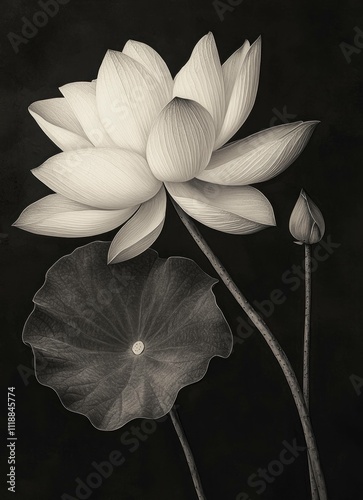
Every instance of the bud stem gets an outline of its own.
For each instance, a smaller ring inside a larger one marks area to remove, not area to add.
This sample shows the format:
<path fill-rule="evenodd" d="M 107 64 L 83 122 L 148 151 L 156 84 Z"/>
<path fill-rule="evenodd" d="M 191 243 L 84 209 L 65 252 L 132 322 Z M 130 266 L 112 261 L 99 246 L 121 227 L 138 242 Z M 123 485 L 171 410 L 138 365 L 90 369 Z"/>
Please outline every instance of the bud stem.
<path fill-rule="evenodd" d="M 303 360 L 303 391 L 305 403 L 308 413 L 310 408 L 310 334 L 311 312 L 311 244 L 305 244 L 305 317 L 304 321 Z M 311 462 L 310 456 L 308 454 L 308 461 L 312 500 L 319 500 L 319 496 Z"/>
<path fill-rule="evenodd" d="M 319 493 L 320 500 L 327 500 L 327 494 L 324 477 L 321 467 L 318 451 L 308 411 L 305 402 L 304 397 L 295 373 L 286 354 L 262 318 L 252 306 L 238 288 L 225 268 L 211 249 L 190 217 L 172 199 L 172 202 L 181 220 L 199 247 L 203 252 L 218 274 L 225 285 L 253 323 L 260 332 L 270 348 L 281 368 L 283 372 L 290 389 L 299 415 L 305 438 L 308 453 Z"/>
<path fill-rule="evenodd" d="M 304 397 L 307 409 L 309 409 L 309 404 L 310 386 L 309 382 L 310 370 L 310 328 L 311 306 L 311 248 L 309 244 L 305 244 L 305 310 L 304 333 L 304 346 L 303 369 L 303 389 Z"/>

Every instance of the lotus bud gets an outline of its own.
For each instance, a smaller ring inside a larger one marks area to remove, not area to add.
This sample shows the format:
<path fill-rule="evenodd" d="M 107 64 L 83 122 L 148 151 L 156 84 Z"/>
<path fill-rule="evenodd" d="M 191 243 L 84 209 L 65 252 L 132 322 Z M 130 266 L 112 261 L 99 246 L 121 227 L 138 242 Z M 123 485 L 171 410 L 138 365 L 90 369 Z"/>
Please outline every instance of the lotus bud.
<path fill-rule="evenodd" d="M 303 188 L 292 212 L 290 219 L 289 226 L 290 231 L 293 237 L 296 238 L 298 244 L 313 244 L 319 242 L 323 237 L 325 230 L 325 224 L 323 216 L 321 212 L 317 206 L 305 192 Z"/>

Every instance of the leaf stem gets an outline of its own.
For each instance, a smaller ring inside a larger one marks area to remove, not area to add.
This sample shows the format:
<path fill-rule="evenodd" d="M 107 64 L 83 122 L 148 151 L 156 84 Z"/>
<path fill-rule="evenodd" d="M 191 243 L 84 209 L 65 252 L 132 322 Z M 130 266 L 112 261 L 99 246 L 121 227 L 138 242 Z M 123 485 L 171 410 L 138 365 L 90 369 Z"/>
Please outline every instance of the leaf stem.
<path fill-rule="evenodd" d="M 299 415 L 305 438 L 307 448 L 319 493 L 320 500 L 327 500 L 327 495 L 324 477 L 320 463 L 318 451 L 309 416 L 298 380 L 287 356 L 278 342 L 261 317 L 248 301 L 238 288 L 227 271 L 213 252 L 189 216 L 172 200 L 174 206 L 181 220 L 199 247 L 208 259 L 230 292 L 262 335 L 273 353 L 283 372 L 290 389 Z"/>
<path fill-rule="evenodd" d="M 194 486 L 199 500 L 206 500 L 205 494 L 204 494 L 199 475 L 189 444 L 186 437 L 176 409 L 175 410 L 174 406 L 170 412 L 170 416 L 175 429 L 177 435 L 179 439 L 185 455 L 187 463 L 189 467 Z"/>
<path fill-rule="evenodd" d="M 304 329 L 303 352 L 303 391 L 305 403 L 307 410 L 310 411 L 310 334 L 311 312 L 311 244 L 304 244 L 305 254 L 305 306 Z M 310 458 L 308 455 L 309 476 L 310 478 L 311 492 L 312 500 L 319 500 L 319 496 Z"/>

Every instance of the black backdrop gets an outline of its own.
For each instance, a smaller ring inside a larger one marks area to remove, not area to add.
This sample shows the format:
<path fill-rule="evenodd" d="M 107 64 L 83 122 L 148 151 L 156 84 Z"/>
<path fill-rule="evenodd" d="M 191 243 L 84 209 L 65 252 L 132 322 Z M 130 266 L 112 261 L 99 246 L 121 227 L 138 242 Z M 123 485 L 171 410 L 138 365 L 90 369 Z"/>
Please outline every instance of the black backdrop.
<path fill-rule="evenodd" d="M 108 433 L 96 431 L 85 417 L 66 411 L 53 391 L 37 383 L 31 371 L 32 353 L 21 341 L 22 327 L 32 308 L 32 296 L 43 283 L 45 272 L 57 259 L 87 241 L 36 236 L 10 227 L 23 208 L 49 192 L 29 171 L 58 151 L 26 111 L 30 102 L 59 95 L 56 88 L 66 83 L 94 78 L 107 48 L 120 50 L 129 38 L 146 42 L 161 53 L 174 74 L 187 59 L 196 41 L 210 30 L 215 34 L 222 61 L 247 39 L 263 38 L 262 72 L 256 105 L 238 137 L 290 120 L 322 120 L 304 153 L 284 174 L 259 186 L 274 205 L 278 227 L 247 237 L 230 236 L 201 227 L 203 234 L 249 298 L 260 302 L 268 298 L 272 290 L 281 289 L 287 299 L 266 319 L 300 374 L 302 362 L 303 286 L 293 291 L 282 275 L 303 261 L 303 248 L 293 244 L 288 229 L 288 219 L 301 187 L 305 188 L 324 213 L 328 236 L 336 245 L 313 274 L 312 417 L 331 500 L 355 500 L 363 497 L 362 466 L 363 355 L 360 256 L 362 249 L 362 170 L 361 153 L 363 105 L 362 79 L 363 9 L 360 1 L 252 0 L 223 0 L 219 16 L 211 0 L 139 0 L 64 0 L 57 15 L 15 53 L 8 38 L 8 32 L 20 34 L 25 17 L 30 20 L 41 8 L 35 0 L 3 0 L 1 4 L 1 217 L 0 273 L 1 285 L 2 424 L 6 425 L 6 387 L 16 385 L 17 465 L 16 494 L 8 497 L 30 500 L 60 499 L 64 492 L 76 498 L 76 479 L 86 481 L 93 469 L 92 462 L 106 461 L 113 450 L 122 450 L 127 461 L 83 498 L 109 500 L 130 499 L 181 500 L 196 498 L 181 449 L 169 421 L 161 422 L 133 454 L 119 439 L 142 421 L 131 422 L 123 429 Z M 247 482 L 249 477 L 278 458 L 285 442 L 303 444 L 303 436 L 288 387 L 272 355 L 258 332 L 247 334 L 241 322 L 243 314 L 221 283 L 214 290 L 238 341 L 229 360 L 214 359 L 204 380 L 182 390 L 178 398 L 179 412 L 195 456 L 208 500 L 281 499 L 306 500 L 309 496 L 306 456 L 303 451 L 261 494 Z M 153 246 L 162 256 L 181 255 L 194 259 L 206 272 L 214 273 L 170 207 L 163 233 Z M 2 488 L 7 476 L 5 434 L 2 440 Z"/>

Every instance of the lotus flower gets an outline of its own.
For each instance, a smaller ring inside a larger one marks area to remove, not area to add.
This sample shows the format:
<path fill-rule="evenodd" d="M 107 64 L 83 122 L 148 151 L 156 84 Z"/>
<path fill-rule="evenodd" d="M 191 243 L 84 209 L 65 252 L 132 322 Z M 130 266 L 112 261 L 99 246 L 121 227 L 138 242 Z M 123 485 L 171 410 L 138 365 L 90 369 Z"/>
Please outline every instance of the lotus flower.
<path fill-rule="evenodd" d="M 34 297 L 35 307 L 24 327 L 23 340 L 31 345 L 35 356 L 35 369 L 38 380 L 56 391 L 64 405 L 70 410 L 87 416 L 94 426 L 102 430 L 115 430 L 135 418 L 159 418 L 170 411 L 180 389 L 201 379 L 206 373 L 210 360 L 215 356 L 228 357 L 232 349 L 232 334 L 211 290 L 216 281 L 200 269 L 192 260 L 179 257 L 162 259 L 151 249 L 130 261 L 108 266 L 106 260 L 109 242 L 93 242 L 60 259 L 48 272 L 45 283 Z"/>
<path fill-rule="evenodd" d="M 248 185 L 270 179 L 286 169 L 303 150 L 317 122 L 299 122 L 273 127 L 223 147 L 245 122 L 254 104 L 258 86 L 261 51 L 260 37 L 251 45 L 247 41 L 221 65 L 213 34 L 209 33 L 197 43 L 189 60 L 173 79 L 165 62 L 150 46 L 134 41 L 127 42 L 122 52 L 108 51 L 95 81 L 71 83 L 60 88 L 64 97 L 36 102 L 30 106 L 30 112 L 42 129 L 62 151 L 31 172 L 55 192 L 26 208 L 16 222 L 16 226 L 38 234 L 68 237 L 90 236 L 109 231 L 123 224 L 110 246 L 108 262 L 115 263 L 132 258 L 147 249 L 158 237 L 163 227 L 166 209 L 166 190 L 185 212 L 206 226 L 231 234 L 249 234 L 275 224 L 273 209 L 263 193 Z"/>

